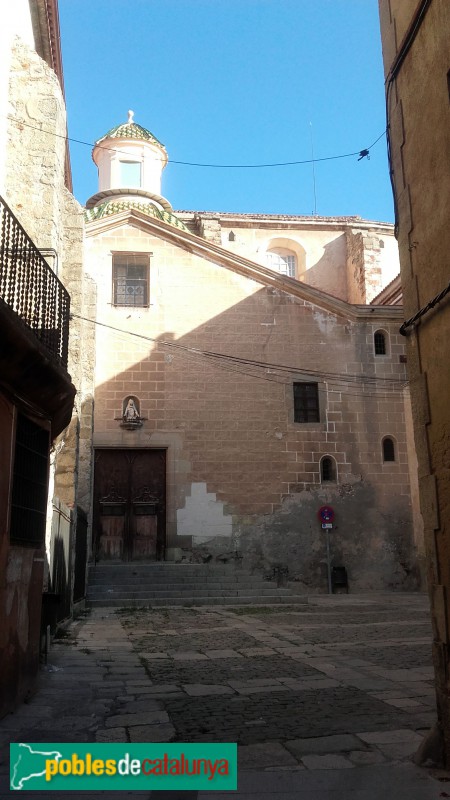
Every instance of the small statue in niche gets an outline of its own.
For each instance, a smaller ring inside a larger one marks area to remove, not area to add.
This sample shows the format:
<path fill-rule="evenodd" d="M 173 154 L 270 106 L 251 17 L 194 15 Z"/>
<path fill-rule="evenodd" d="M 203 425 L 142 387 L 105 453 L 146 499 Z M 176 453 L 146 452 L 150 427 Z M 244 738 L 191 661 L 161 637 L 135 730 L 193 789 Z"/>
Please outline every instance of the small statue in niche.
<path fill-rule="evenodd" d="M 131 396 L 128 400 L 123 416 L 124 416 L 124 420 L 129 421 L 140 421 L 140 416 L 134 400 Z"/>
<path fill-rule="evenodd" d="M 117 418 L 121 423 L 121 427 L 129 430 L 133 430 L 142 426 L 143 423 L 146 418 L 140 416 L 140 402 L 138 398 L 134 396 L 128 396 L 124 399 L 122 408 L 123 410 L 122 417 Z"/>

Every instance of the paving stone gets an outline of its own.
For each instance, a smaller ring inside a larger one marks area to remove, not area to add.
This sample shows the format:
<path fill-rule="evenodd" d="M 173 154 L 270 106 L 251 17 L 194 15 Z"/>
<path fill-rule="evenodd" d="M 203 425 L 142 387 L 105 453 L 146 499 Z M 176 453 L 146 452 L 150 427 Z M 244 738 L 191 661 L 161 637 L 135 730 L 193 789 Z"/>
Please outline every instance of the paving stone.
<path fill-rule="evenodd" d="M 132 714 L 144 712 L 151 712 L 161 710 L 163 710 L 163 705 L 161 701 L 153 698 L 149 699 L 140 699 L 136 701 L 127 701 L 121 706 L 120 711 L 123 714 Z"/>
<path fill-rule="evenodd" d="M 246 745 L 238 747 L 238 770 L 251 769 L 260 769 L 271 766 L 277 767 L 284 766 L 297 766 L 299 762 L 278 742 L 266 742 L 266 743 Z"/>
<path fill-rule="evenodd" d="M 241 695 L 248 695 L 262 693 L 268 693 L 287 692 L 291 691 L 291 687 L 286 686 L 282 685 L 262 685 L 264 686 L 244 687 L 235 690 Z"/>
<path fill-rule="evenodd" d="M 257 657 L 262 656 L 260 657 L 275 655 L 276 651 L 273 649 L 266 647 L 255 647 L 253 648 L 244 648 L 239 651 L 243 656 L 250 657 L 256 656 Z"/>
<path fill-rule="evenodd" d="M 349 759 L 357 766 L 368 766 L 383 763 L 385 759 L 382 754 L 382 753 L 377 750 L 372 750 L 370 751 L 352 751 L 348 753 Z"/>
<path fill-rule="evenodd" d="M 242 658 L 241 654 L 231 649 L 225 649 L 223 650 L 205 650 L 204 653 L 207 657 L 214 660 L 215 659 Z"/>
<path fill-rule="evenodd" d="M 129 731 L 130 742 L 150 742 L 154 743 L 161 742 L 168 742 L 173 741 L 176 735 L 175 728 L 169 723 L 164 723 L 166 724 L 135 726 L 130 728 Z"/>
<path fill-rule="evenodd" d="M 97 742 L 127 742 L 127 735 L 125 727 L 115 727 L 117 728 L 102 729 L 96 730 L 95 738 Z"/>
<path fill-rule="evenodd" d="M 170 660 L 170 657 L 167 652 L 158 651 L 160 652 L 144 652 L 140 654 L 142 658 L 148 661 Z"/>
<path fill-rule="evenodd" d="M 302 757 L 302 761 L 308 770 L 335 770 L 353 768 L 355 765 L 347 758 L 338 754 L 316 755 L 313 754 Z"/>
<path fill-rule="evenodd" d="M 304 755 L 315 754 L 326 754 L 359 750 L 365 750 L 366 747 L 356 736 L 349 734 L 342 734 L 338 735 L 332 735 L 314 738 L 309 738 L 293 740 L 285 742 L 285 747 L 299 759 Z"/>
<path fill-rule="evenodd" d="M 153 682 L 147 677 L 144 680 L 144 678 L 140 680 L 134 681 L 128 681 L 126 682 L 127 690 L 129 687 L 132 691 L 133 690 L 138 687 L 147 687 L 151 686 Z"/>
<path fill-rule="evenodd" d="M 407 709 L 412 708 L 416 710 L 425 710 L 422 705 L 422 704 L 411 698 L 392 698 L 390 699 L 385 699 L 384 702 L 395 707 Z"/>
<path fill-rule="evenodd" d="M 409 742 L 383 743 L 377 744 L 377 747 L 388 760 L 395 761 L 411 760 L 419 746 L 412 741 Z"/>
<path fill-rule="evenodd" d="M 413 669 L 408 669 L 386 670 L 380 670 L 379 674 L 393 681 L 409 682 L 422 681 L 424 680 L 424 675 L 420 672 Z"/>
<path fill-rule="evenodd" d="M 208 660 L 207 656 L 201 653 L 197 652 L 179 652 L 169 651 L 172 655 L 174 661 L 199 661 Z"/>
<path fill-rule="evenodd" d="M 400 743 L 412 742 L 419 745 L 422 740 L 422 736 L 413 730 L 403 729 L 397 730 L 388 730 L 359 733 L 356 734 L 360 739 L 370 744 L 374 744 L 378 746 L 381 744 Z"/>
<path fill-rule="evenodd" d="M 233 689 L 227 686 L 219 685 L 197 684 L 186 684 L 182 687 L 187 694 L 191 696 L 197 696 L 217 695 L 234 694 Z"/>
<path fill-rule="evenodd" d="M 259 678 L 253 678 L 255 679 L 241 680 L 232 680 L 228 681 L 229 685 L 236 689 L 245 688 L 257 687 L 276 686 L 280 686 L 280 682 L 279 680 Z"/>
<path fill-rule="evenodd" d="M 115 727 L 127 727 L 139 725 L 149 725 L 169 722 L 169 718 L 167 712 L 163 711 L 154 711 L 156 712 L 129 714 L 120 714 L 109 717 L 105 723 L 106 728 Z"/>
<path fill-rule="evenodd" d="M 131 689 L 135 694 L 144 693 L 148 695 L 164 693 L 173 693 L 181 691 L 179 685 L 175 684 L 153 684 L 150 680 L 147 686 L 138 687 L 138 688 L 133 687 Z"/>

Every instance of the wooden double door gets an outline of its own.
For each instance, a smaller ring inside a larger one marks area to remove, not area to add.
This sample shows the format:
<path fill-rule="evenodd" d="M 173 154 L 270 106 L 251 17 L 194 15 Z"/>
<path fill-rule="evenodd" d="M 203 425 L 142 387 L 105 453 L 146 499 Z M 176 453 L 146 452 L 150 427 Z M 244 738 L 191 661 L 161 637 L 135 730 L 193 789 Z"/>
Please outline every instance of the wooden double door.
<path fill-rule="evenodd" d="M 164 560 L 166 512 L 166 451 L 153 449 L 96 449 L 95 454 L 94 491 L 94 552 L 97 560 L 125 561 Z"/>

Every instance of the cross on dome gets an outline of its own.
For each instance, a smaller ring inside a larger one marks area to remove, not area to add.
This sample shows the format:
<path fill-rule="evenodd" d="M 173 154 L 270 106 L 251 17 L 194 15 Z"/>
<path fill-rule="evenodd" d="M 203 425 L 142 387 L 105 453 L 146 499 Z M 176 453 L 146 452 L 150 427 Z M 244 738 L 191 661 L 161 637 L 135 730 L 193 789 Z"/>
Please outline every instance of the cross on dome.
<path fill-rule="evenodd" d="M 128 124 L 133 124 L 134 120 L 133 119 L 134 115 L 134 111 L 132 110 L 128 110 Z"/>

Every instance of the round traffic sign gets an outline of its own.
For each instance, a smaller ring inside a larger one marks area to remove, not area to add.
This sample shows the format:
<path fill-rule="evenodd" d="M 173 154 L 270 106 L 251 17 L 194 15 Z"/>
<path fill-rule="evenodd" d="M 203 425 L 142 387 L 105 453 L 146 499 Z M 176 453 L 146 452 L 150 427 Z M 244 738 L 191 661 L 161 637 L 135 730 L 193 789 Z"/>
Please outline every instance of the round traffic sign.
<path fill-rule="evenodd" d="M 322 523 L 329 523 L 333 522 L 334 518 L 334 510 L 331 506 L 325 505 L 320 508 L 318 512 L 318 516 Z"/>

